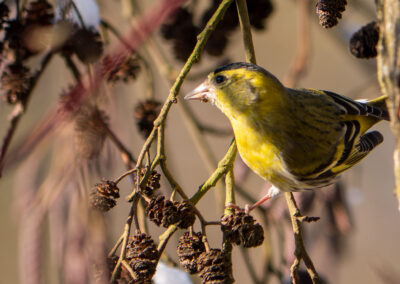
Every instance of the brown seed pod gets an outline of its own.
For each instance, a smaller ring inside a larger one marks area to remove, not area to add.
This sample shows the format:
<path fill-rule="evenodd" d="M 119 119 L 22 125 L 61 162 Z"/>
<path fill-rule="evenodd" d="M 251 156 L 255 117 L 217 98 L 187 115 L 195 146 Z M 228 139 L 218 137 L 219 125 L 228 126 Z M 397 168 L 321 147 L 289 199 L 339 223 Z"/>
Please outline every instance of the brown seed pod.
<path fill-rule="evenodd" d="M 134 53 L 133 53 L 126 58 L 122 64 L 118 64 L 118 66 L 109 71 L 107 77 L 107 81 L 113 83 L 122 82 L 127 83 L 130 81 L 135 81 L 140 70 L 140 62 L 136 54 Z M 109 57 L 105 57 L 103 63 L 106 67 L 109 63 L 105 61 L 109 60 Z"/>
<path fill-rule="evenodd" d="M 4 28 L 3 27 L 3 25 L 7 20 L 8 19 L 10 10 L 9 9 L 7 4 L 3 2 L 0 3 L 0 29 Z"/>
<path fill-rule="evenodd" d="M 37 0 L 29 3 L 26 8 L 24 18 L 26 25 L 29 25 L 36 24 L 44 26 L 45 25 L 50 25 L 53 23 L 54 17 L 53 8 L 51 4 L 47 1 L 45 0 Z"/>
<path fill-rule="evenodd" d="M 153 196 L 154 192 L 158 190 L 160 187 L 160 180 L 161 176 L 157 171 L 153 170 L 147 182 L 146 186 L 141 192 L 141 193 L 150 198 Z M 146 171 L 146 169 L 145 168 L 141 168 L 140 171 L 140 179 L 142 179 Z M 136 183 L 138 182 L 137 177 L 137 172 L 135 172 L 133 176 L 134 182 Z"/>
<path fill-rule="evenodd" d="M 232 214 L 228 215 L 224 215 L 221 219 L 221 229 L 228 241 L 237 245 L 242 245 L 247 248 L 250 247 L 254 247 L 258 246 L 262 244 L 264 239 L 264 233 L 263 229 L 261 225 L 255 222 L 254 218 L 242 211 L 237 210 Z"/>
<path fill-rule="evenodd" d="M 205 251 L 205 247 L 202 241 L 202 235 L 200 232 L 191 234 L 190 232 L 185 232 L 179 239 L 177 250 L 177 255 L 178 253 L 180 263 L 188 273 L 194 274 L 199 272 L 198 267 L 198 257 Z"/>
<path fill-rule="evenodd" d="M 161 27 L 161 33 L 164 38 L 172 41 L 175 58 L 183 62 L 185 62 L 191 53 L 196 43 L 196 36 L 198 33 L 198 29 L 193 23 L 193 16 L 191 12 L 184 8 L 179 8 L 174 14 L 170 16 L 167 20 Z"/>
<path fill-rule="evenodd" d="M 219 249 L 211 249 L 207 252 L 203 252 L 199 257 L 198 260 L 200 275 L 203 284 L 214 283 L 233 283 L 234 281 L 232 273 L 232 265 L 229 255 Z"/>
<path fill-rule="evenodd" d="M 108 211 L 116 205 L 116 200 L 120 197 L 119 193 L 119 189 L 116 184 L 112 181 L 107 180 L 97 184 L 91 190 L 89 197 L 89 201 L 92 208 L 100 211 L 104 212 Z"/>
<path fill-rule="evenodd" d="M 182 229 L 186 229 L 194 224 L 196 216 L 195 215 L 195 209 L 192 204 L 189 201 L 185 200 L 181 202 L 175 202 L 175 206 L 177 207 L 178 215 L 180 219 L 180 220 L 177 225 L 178 227 Z"/>
<path fill-rule="evenodd" d="M 316 11 L 319 17 L 319 21 L 321 25 L 325 28 L 330 28 L 336 25 L 337 25 L 338 21 L 342 16 L 342 12 L 346 11 L 345 10 L 345 6 L 347 5 L 347 1 L 345 0 L 319 0 L 316 5 Z"/>
<path fill-rule="evenodd" d="M 353 55 L 359 58 L 372 58 L 377 56 L 377 51 L 376 46 L 378 42 L 379 38 L 379 28 L 378 24 L 374 21 L 364 26 L 352 35 L 350 42 L 350 50 Z"/>
<path fill-rule="evenodd" d="M 100 58 L 103 52 L 103 44 L 99 32 L 93 28 L 87 29 L 74 26 L 74 30 L 68 40 L 64 44 L 61 50 L 65 56 L 70 56 L 75 53 L 81 62 L 87 64 L 95 62 Z"/>
<path fill-rule="evenodd" d="M 23 102 L 26 98 L 27 92 L 28 94 L 30 84 L 29 75 L 29 69 L 21 64 L 19 63 L 13 63 L 6 66 L 3 71 L 0 78 L 1 89 L 0 89 L 4 99 L 10 104 L 14 104 L 18 102 Z"/>
<path fill-rule="evenodd" d="M 145 139 L 149 136 L 152 130 L 154 125 L 153 126 L 154 121 L 157 117 L 161 109 L 161 103 L 153 99 L 149 99 L 139 102 L 134 109 L 134 116 L 139 130 Z"/>
<path fill-rule="evenodd" d="M 173 202 L 169 200 L 165 200 L 165 196 L 160 195 L 158 196 L 153 196 L 146 208 L 146 213 L 151 221 L 152 221 L 159 226 L 162 224 L 166 228 L 173 224 L 177 223 L 180 219 L 177 208 Z"/>
<path fill-rule="evenodd" d="M 132 237 L 129 241 L 126 250 L 126 259 L 133 271 L 135 275 L 130 275 L 128 271 L 122 267 L 121 278 L 130 281 L 129 283 L 151 283 L 151 280 L 155 272 L 159 257 L 159 253 L 156 245 L 150 236 L 143 234 L 137 234 Z"/>

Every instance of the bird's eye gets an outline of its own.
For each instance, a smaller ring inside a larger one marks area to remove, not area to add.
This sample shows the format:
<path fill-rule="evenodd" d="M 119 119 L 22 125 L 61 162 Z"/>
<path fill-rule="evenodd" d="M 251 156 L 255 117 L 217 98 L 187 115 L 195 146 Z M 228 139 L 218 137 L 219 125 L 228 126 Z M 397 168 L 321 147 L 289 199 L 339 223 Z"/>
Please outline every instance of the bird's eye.
<path fill-rule="evenodd" d="M 226 81 L 226 77 L 222 75 L 218 75 L 217 77 L 216 75 L 215 81 L 217 84 L 221 84 Z"/>

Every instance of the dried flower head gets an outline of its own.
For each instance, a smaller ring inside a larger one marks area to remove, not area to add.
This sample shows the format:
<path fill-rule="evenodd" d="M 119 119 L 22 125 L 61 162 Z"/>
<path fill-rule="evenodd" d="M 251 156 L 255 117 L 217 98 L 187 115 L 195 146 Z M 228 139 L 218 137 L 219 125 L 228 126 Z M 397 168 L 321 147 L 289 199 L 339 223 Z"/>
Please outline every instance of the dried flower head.
<path fill-rule="evenodd" d="M 352 35 L 350 42 L 350 50 L 353 55 L 359 58 L 372 58 L 377 56 L 377 51 L 376 46 L 378 42 L 379 38 L 379 28 L 378 24 L 374 21 L 364 26 Z"/>
<path fill-rule="evenodd" d="M 11 63 L 6 66 L 3 71 L 0 78 L 1 87 L 1 91 L 4 99 L 9 103 L 14 104 L 18 102 L 24 102 L 25 99 L 30 87 L 29 70 L 28 68 L 19 63 Z"/>
<path fill-rule="evenodd" d="M 228 215 L 224 215 L 221 219 L 221 229 L 224 233 L 227 239 L 231 242 L 237 245 L 241 244 L 246 248 L 250 247 L 254 247 L 258 246 L 262 244 L 264 239 L 264 232 L 262 227 L 260 224 L 256 223 L 253 217 L 240 210 L 236 210 L 233 214 Z"/>
<path fill-rule="evenodd" d="M 128 283 L 151 283 L 151 280 L 155 272 L 159 257 L 159 253 L 156 245 L 150 236 L 143 234 L 137 234 L 132 237 L 129 241 L 126 250 L 126 259 L 135 275 L 130 275 L 126 269 L 122 268 L 121 278 L 130 281 L 134 281 Z"/>
<path fill-rule="evenodd" d="M 319 17 L 319 21 L 321 25 L 325 28 L 330 28 L 338 24 L 338 20 L 342 17 L 342 13 L 343 11 L 344 13 L 347 2 L 346 0 L 319 0 L 316 5 L 316 11 Z"/>
<path fill-rule="evenodd" d="M 229 255 L 219 249 L 211 249 L 207 252 L 203 252 L 199 257 L 198 260 L 200 275 L 203 284 L 214 283 L 233 283 L 234 281 L 232 273 L 232 264 Z"/>
<path fill-rule="evenodd" d="M 152 130 L 154 125 L 153 124 L 159 113 L 161 109 L 161 103 L 153 99 L 147 99 L 147 100 L 140 102 L 135 106 L 134 111 L 134 116 L 136 120 L 137 125 L 141 134 L 142 134 L 144 138 L 147 138 L 150 134 Z"/>
<path fill-rule="evenodd" d="M 185 232 L 179 239 L 177 250 L 178 255 L 180 263 L 188 273 L 194 274 L 199 272 L 198 267 L 198 259 L 201 253 L 205 252 L 205 248 L 204 244 L 202 240 L 202 235 L 199 231 L 198 233 Z"/>
<path fill-rule="evenodd" d="M 101 151 L 103 147 L 106 136 L 106 132 L 104 126 L 108 119 L 104 112 L 100 110 L 95 106 L 87 105 L 80 108 L 75 117 L 75 145 L 76 143 L 77 156 L 85 160 L 90 160 L 95 158 L 99 156 Z"/>
<path fill-rule="evenodd" d="M 119 189 L 113 181 L 106 180 L 101 183 L 96 184 L 91 190 L 89 198 L 89 201 L 92 208 L 104 212 L 108 211 L 116 205 L 116 200 L 120 197 L 119 193 Z"/>

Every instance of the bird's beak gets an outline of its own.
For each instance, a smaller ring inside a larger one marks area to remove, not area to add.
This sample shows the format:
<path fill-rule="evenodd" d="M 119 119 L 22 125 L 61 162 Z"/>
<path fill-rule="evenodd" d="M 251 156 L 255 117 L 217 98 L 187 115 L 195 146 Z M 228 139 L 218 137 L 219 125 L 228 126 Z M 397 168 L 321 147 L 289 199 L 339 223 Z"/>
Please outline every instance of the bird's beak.
<path fill-rule="evenodd" d="M 185 100 L 199 100 L 203 102 L 208 102 L 210 98 L 210 87 L 208 81 L 209 80 L 206 80 L 200 85 L 184 97 Z"/>

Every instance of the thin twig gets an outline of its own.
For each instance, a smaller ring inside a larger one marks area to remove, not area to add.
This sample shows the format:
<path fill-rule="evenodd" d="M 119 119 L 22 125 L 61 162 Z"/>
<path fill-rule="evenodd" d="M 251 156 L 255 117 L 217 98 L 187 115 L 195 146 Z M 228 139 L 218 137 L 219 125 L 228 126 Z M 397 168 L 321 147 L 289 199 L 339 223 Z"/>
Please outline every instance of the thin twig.
<path fill-rule="evenodd" d="M 103 129 L 114 144 L 120 152 L 123 160 L 129 169 L 132 168 L 132 164 L 133 164 L 137 163 L 131 152 L 124 145 L 107 124 L 101 117 L 99 117 L 99 121 Z"/>
<path fill-rule="evenodd" d="M 81 73 L 76 65 L 70 56 L 64 55 L 63 57 L 67 67 L 69 68 L 75 79 L 78 83 L 80 81 L 82 77 Z"/>
<path fill-rule="evenodd" d="M 0 151 L 0 177 L 2 176 L 2 172 L 4 165 L 5 160 L 5 156 L 12 140 L 14 136 L 16 130 L 23 115 L 26 111 L 28 103 L 33 92 L 39 79 L 48 65 L 54 53 L 50 52 L 43 57 L 40 66 L 33 76 L 30 78 L 28 91 L 25 95 L 24 99 L 15 106 L 14 109 L 9 118 L 9 125 L 7 128 L 5 136 L 4 136 Z"/>
<path fill-rule="evenodd" d="M 246 0 L 236 0 L 236 3 L 238 12 L 239 20 L 243 38 L 245 53 L 246 57 L 246 61 L 252 63 L 252 64 L 256 64 L 256 59 L 254 47 L 252 39 L 251 29 L 250 22 L 247 10 L 247 7 Z"/>
<path fill-rule="evenodd" d="M 296 204 L 293 194 L 290 192 L 286 192 L 285 196 L 289 210 L 291 219 L 295 242 L 295 249 L 294 254 L 295 258 L 290 270 L 291 277 L 294 284 L 299 283 L 298 278 L 298 271 L 300 264 L 301 260 L 303 260 L 306 266 L 311 279 L 312 279 L 313 283 L 320 283 L 319 277 L 309 256 L 305 248 L 303 240 L 301 224 L 299 217 L 301 217 L 300 212 Z"/>
<path fill-rule="evenodd" d="M 121 239 L 122 237 L 122 242 L 120 255 L 116 265 L 112 273 L 110 283 L 114 283 L 115 282 L 119 272 L 122 261 L 125 259 L 126 251 L 126 246 L 127 246 L 130 233 L 131 229 L 132 222 L 134 219 L 134 215 L 136 211 L 137 202 L 136 201 L 132 203 L 128 217 L 125 224 L 124 230 L 120 238 Z M 121 242 L 119 240 L 117 243 Z M 114 249 L 116 246 L 115 244 Z"/>

